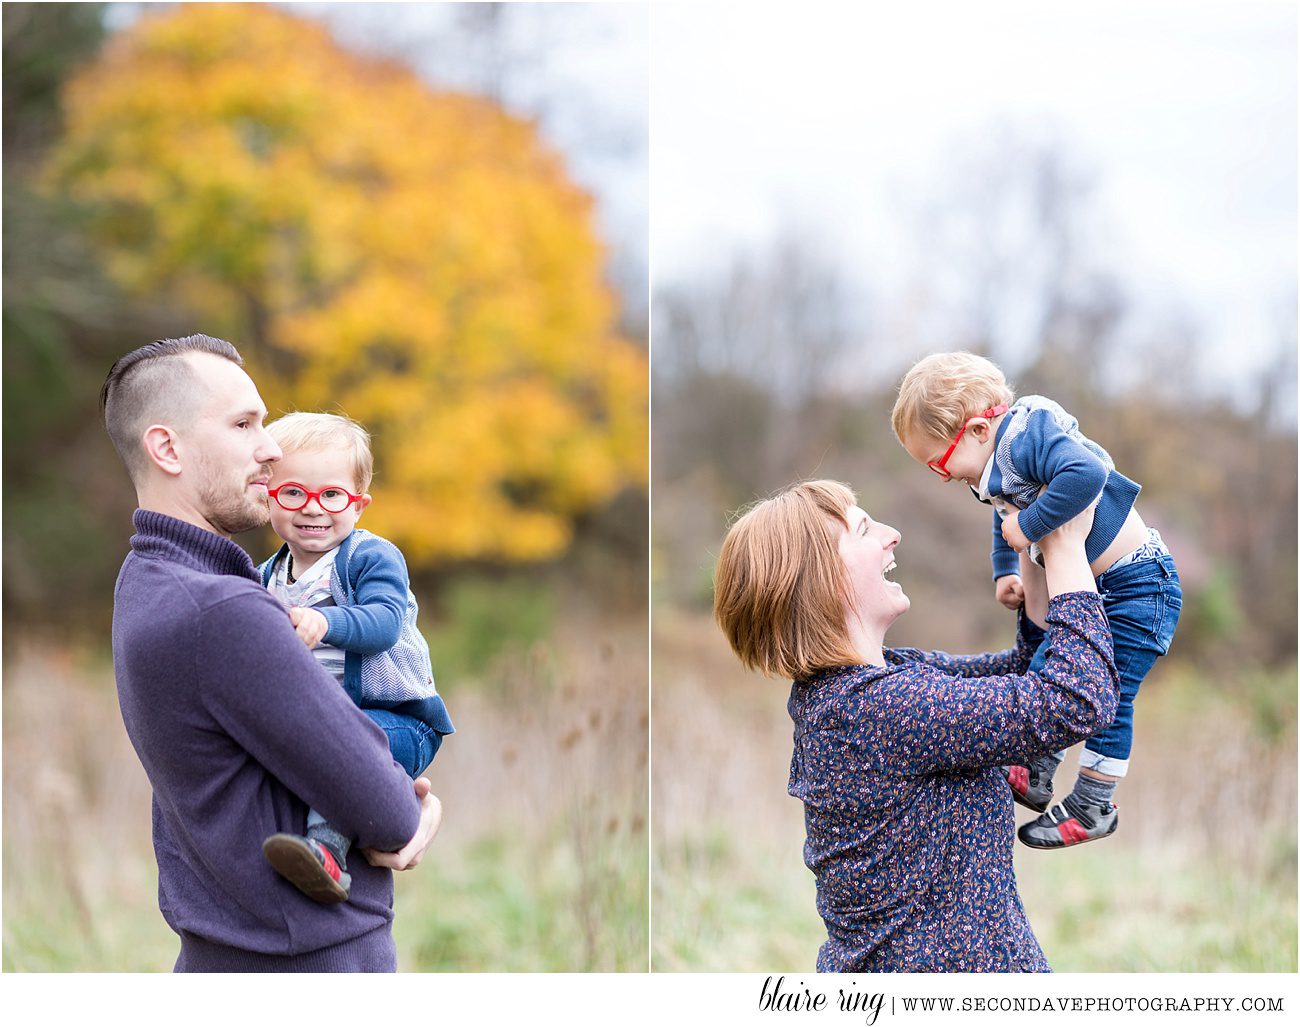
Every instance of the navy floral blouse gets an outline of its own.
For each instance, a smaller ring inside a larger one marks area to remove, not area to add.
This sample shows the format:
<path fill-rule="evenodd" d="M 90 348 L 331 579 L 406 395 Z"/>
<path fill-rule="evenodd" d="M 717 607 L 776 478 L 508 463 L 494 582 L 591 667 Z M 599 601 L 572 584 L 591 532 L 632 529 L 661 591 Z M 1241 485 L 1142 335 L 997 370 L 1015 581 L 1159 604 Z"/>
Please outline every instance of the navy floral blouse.
<path fill-rule="evenodd" d="M 1117 684 L 1110 633 L 1097 594 L 1078 591 L 1051 600 L 1047 617 L 1053 643 L 1041 672 L 1025 673 L 1043 632 L 1022 617 L 1016 648 L 995 654 L 960 656 L 906 649 L 886 649 L 887 666 L 832 667 L 794 683 L 788 706 L 795 727 L 789 793 L 804 802 L 806 827 L 805 862 L 816 878 L 817 907 L 829 934 L 818 955 L 817 971 L 1051 971 L 1023 910 L 1013 870 L 1013 798 L 999 767 L 1063 748 L 1092 734 L 1115 716 Z"/>

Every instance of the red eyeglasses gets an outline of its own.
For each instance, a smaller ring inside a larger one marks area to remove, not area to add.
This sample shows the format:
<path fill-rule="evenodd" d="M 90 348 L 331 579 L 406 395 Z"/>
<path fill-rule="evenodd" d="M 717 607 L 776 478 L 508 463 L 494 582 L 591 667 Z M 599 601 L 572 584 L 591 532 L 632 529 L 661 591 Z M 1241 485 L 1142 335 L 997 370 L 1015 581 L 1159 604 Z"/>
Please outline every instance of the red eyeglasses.
<path fill-rule="evenodd" d="M 315 499 L 323 510 L 329 513 L 342 513 L 351 503 L 360 501 L 365 497 L 352 494 L 341 486 L 328 486 L 321 490 L 314 492 L 295 482 L 288 482 L 268 491 L 268 495 L 287 511 L 296 511 L 304 508 L 310 500 Z"/>
<path fill-rule="evenodd" d="M 952 476 L 946 469 L 947 463 L 957 446 L 966 429 L 973 420 L 980 418 L 994 418 L 1008 411 L 1008 405 L 1003 403 L 974 415 L 964 423 L 951 444 L 940 460 L 928 462 L 927 466 L 946 482 L 950 480 Z"/>

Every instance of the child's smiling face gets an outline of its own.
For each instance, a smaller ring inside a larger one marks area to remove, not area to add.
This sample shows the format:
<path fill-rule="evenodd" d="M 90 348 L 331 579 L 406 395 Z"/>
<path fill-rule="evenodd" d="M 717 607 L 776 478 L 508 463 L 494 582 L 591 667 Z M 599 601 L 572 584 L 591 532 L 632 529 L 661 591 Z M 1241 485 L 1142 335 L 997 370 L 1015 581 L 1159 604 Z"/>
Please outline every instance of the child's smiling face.
<path fill-rule="evenodd" d="M 288 544 L 296 573 L 305 570 L 316 562 L 320 555 L 338 546 L 354 528 L 362 512 L 372 499 L 367 493 L 360 501 L 351 503 L 340 513 L 331 513 L 323 509 L 317 499 L 309 499 L 304 507 L 295 511 L 284 510 L 274 499 L 270 500 L 270 520 L 275 533 Z M 356 495 L 357 481 L 352 461 L 347 453 L 331 450 L 301 450 L 285 454 L 273 467 L 272 489 L 291 482 L 303 486 L 308 492 L 319 492 L 335 486 Z"/>

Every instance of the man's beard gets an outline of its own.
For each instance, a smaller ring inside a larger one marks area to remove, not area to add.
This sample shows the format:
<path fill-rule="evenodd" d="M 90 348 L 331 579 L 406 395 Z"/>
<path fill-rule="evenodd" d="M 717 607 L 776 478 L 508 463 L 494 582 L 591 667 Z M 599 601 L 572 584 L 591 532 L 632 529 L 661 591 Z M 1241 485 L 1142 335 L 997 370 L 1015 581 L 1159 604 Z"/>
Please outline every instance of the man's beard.
<path fill-rule="evenodd" d="M 206 481 L 200 492 L 204 515 L 210 524 L 224 535 L 231 536 L 265 525 L 269 520 L 269 509 L 264 495 L 250 496 L 247 479 L 241 483 L 242 487 L 237 491 L 227 484 L 223 487 L 215 480 L 217 476 L 205 475 Z"/>

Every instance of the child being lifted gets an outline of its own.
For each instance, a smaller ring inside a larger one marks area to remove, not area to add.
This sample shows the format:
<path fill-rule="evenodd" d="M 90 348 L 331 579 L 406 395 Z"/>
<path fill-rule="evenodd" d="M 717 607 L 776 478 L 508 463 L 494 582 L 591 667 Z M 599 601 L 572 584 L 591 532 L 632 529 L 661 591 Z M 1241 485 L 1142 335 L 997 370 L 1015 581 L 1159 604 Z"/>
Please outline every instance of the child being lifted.
<path fill-rule="evenodd" d="M 960 351 L 930 355 L 917 363 L 904 377 L 892 415 L 893 431 L 909 454 L 946 482 L 963 482 L 980 501 L 992 506 L 992 561 L 996 600 L 1011 610 L 1023 606 L 1027 615 L 1042 625 L 1047 607 L 1046 582 L 1036 542 L 1095 502 L 1097 512 L 1085 548 L 1113 635 L 1115 660 L 1121 683 L 1118 711 L 1111 725 L 1086 741 L 1073 791 L 1053 806 L 1053 775 L 1065 752 L 1034 755 L 1025 766 L 1004 767 L 1015 800 L 1042 815 L 1018 829 L 1021 841 L 1034 848 L 1055 849 L 1110 836 L 1117 828 L 1116 786 L 1129 770 L 1134 704 L 1140 685 L 1158 657 L 1167 652 L 1181 611 L 1181 587 L 1175 564 L 1158 531 L 1145 525 L 1134 505 L 1141 486 L 1119 473 L 1107 452 L 1079 431 L 1077 420 L 1051 399 L 1034 395 L 1016 399 L 999 367 L 983 357 Z M 1046 638 L 1029 669 L 1039 669 L 1051 636 Z"/>

